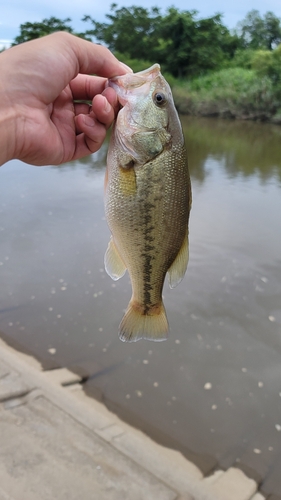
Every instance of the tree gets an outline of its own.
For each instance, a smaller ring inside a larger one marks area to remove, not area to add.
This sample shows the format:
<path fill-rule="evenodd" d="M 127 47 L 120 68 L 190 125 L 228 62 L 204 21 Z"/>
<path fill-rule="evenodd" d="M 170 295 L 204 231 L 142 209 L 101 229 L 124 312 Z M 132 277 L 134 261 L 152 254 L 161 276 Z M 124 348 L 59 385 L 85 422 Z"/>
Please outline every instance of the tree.
<path fill-rule="evenodd" d="M 147 61 L 160 63 L 163 68 L 174 76 L 196 75 L 219 67 L 225 59 L 232 57 L 239 44 L 237 36 L 232 36 L 222 22 L 222 17 L 219 13 L 207 19 L 197 19 L 197 10 L 181 11 L 173 7 L 169 8 L 164 16 L 160 14 L 160 10 L 156 7 L 149 9 L 135 6 L 118 8 L 116 4 L 111 4 L 111 13 L 106 15 L 109 22 L 100 23 L 88 16 L 83 17 L 83 21 L 90 21 L 94 28 L 85 32 L 106 44 L 113 52 L 117 52 L 133 59 L 143 59 Z"/>
<path fill-rule="evenodd" d="M 276 17 L 272 12 L 269 11 L 265 14 L 264 19 L 265 37 L 266 49 L 271 50 L 280 43 L 281 43 L 281 22 L 280 18 Z"/>
<path fill-rule="evenodd" d="M 149 10 L 145 8 L 135 6 L 118 8 L 117 4 L 113 3 L 110 8 L 111 12 L 105 16 L 111 22 L 105 23 L 101 23 L 96 21 L 89 15 L 84 16 L 83 21 L 90 21 L 93 25 L 93 29 L 86 31 L 86 34 L 93 36 L 99 41 L 104 43 L 113 51 L 125 54 L 132 58 L 153 60 L 153 48 L 157 42 L 155 38 L 157 27 L 161 17 L 158 7 L 153 7 Z"/>
<path fill-rule="evenodd" d="M 193 49 L 193 60 L 194 70 L 200 73 L 205 73 L 210 70 L 220 69 L 223 65 L 225 61 L 233 57 L 236 50 L 240 44 L 239 40 L 235 35 L 231 35 L 229 31 L 222 22 L 222 14 L 216 14 L 208 18 L 200 19 L 196 22 L 196 32 L 195 45 Z"/>
<path fill-rule="evenodd" d="M 67 23 L 71 22 L 71 19 L 69 18 L 62 20 L 55 17 L 49 17 L 51 18 L 41 20 L 43 21 L 34 23 L 28 22 L 20 25 L 20 35 L 17 36 L 12 44 L 14 46 L 27 41 L 39 38 L 52 33 L 59 31 L 66 31 L 77 35 L 83 38 L 88 38 L 82 33 L 78 34 L 74 32 L 71 26 Z"/>
<path fill-rule="evenodd" d="M 262 49 L 271 50 L 281 42 L 281 20 L 269 11 L 262 18 L 258 10 L 253 9 L 247 14 L 244 20 L 238 23 L 237 29 L 240 34 L 245 48 L 253 49 L 255 50 Z"/>
<path fill-rule="evenodd" d="M 175 76 L 182 76 L 186 72 L 186 68 L 192 64 L 192 48 L 196 34 L 195 32 L 196 28 L 194 18 L 198 11 L 193 10 L 191 11 L 179 12 L 177 8 L 171 7 L 161 21 L 161 25 L 159 28 L 159 37 L 162 43 L 156 49 L 159 62 L 167 67 L 167 70 Z"/>
<path fill-rule="evenodd" d="M 163 50 L 159 51 L 160 63 L 162 58 L 164 64 L 171 73 L 175 76 L 193 76 L 206 73 L 207 71 L 216 69 L 220 67 L 225 59 L 232 57 L 239 43 L 238 38 L 230 34 L 228 30 L 222 23 L 222 18 L 221 14 L 217 14 L 211 17 L 202 19 L 197 19 L 197 10 L 179 12 L 175 7 L 168 9 L 166 16 L 163 18 L 160 30 L 163 40 L 165 40 L 165 46 Z"/>

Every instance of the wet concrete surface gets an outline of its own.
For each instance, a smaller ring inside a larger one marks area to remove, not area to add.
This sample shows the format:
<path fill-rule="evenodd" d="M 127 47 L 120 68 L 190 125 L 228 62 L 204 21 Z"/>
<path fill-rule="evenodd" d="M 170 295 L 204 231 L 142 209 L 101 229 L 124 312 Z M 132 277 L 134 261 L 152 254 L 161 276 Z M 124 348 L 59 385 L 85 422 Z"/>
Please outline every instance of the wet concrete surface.
<path fill-rule="evenodd" d="M 86 160 L 59 167 L 34 168 L 14 161 L 0 169 L 0 328 L 3 338 L 36 356 L 48 367 L 66 366 L 86 377 L 85 390 L 115 410 L 118 414 L 163 443 L 180 450 L 206 473 L 218 466 L 225 468 L 235 464 L 260 481 L 265 494 L 280 494 L 281 442 L 281 134 L 281 127 L 259 124 L 196 119 L 184 119 L 193 189 L 193 203 L 190 228 L 190 262 L 185 280 L 173 291 L 165 286 L 164 299 L 170 325 L 170 336 L 167 342 L 155 344 L 145 340 L 131 345 L 120 342 L 117 335 L 118 325 L 129 300 L 131 288 L 128 275 L 114 284 L 104 271 L 103 258 L 109 237 L 103 210 L 103 182 L 106 148 Z"/>

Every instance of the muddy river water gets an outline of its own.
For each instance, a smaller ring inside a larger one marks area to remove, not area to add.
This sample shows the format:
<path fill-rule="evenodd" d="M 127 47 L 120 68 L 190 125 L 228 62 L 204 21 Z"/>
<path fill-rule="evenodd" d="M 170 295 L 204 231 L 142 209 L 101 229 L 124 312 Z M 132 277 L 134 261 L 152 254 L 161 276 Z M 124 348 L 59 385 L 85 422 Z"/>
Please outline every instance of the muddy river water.
<path fill-rule="evenodd" d="M 105 167 L 106 145 L 94 156 L 59 167 L 32 167 L 15 160 L 0 168 L 0 336 L 20 349 L 31 353 L 43 362 L 46 369 L 64 365 L 86 377 L 84 387 L 89 394 L 102 400 L 122 417 L 164 444 L 178 449 L 207 472 L 218 466 L 225 468 L 235 464 L 260 480 L 263 493 L 281 494 L 281 444 L 281 127 L 264 124 L 183 117 L 182 121 L 187 143 L 193 190 L 193 203 L 190 226 L 190 259 L 186 278 L 172 291 L 165 284 L 164 295 L 170 326 L 170 338 L 164 343 L 144 341 L 126 345 L 117 338 L 118 324 L 130 297 L 131 288 L 127 273 L 119 282 L 113 282 L 104 271 L 103 258 L 109 237 L 103 206 L 103 180 Z"/>

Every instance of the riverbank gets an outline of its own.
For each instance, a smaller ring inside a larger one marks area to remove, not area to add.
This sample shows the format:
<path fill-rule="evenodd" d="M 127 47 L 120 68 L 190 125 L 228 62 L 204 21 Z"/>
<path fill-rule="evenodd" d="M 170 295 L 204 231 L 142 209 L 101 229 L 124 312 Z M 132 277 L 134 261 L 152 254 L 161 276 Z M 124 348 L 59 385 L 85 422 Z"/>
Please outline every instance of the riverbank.
<path fill-rule="evenodd" d="M 85 396 L 78 376 L 65 369 L 42 371 L 41 365 L 33 358 L 16 351 L 0 340 L 0 499 L 19 500 L 26 498 L 33 500 L 46 500 L 50 498 L 74 500 L 82 496 L 86 500 L 154 500 L 158 498 L 164 500 L 264 500 L 254 480 L 247 478 L 242 471 L 232 467 L 227 472 L 217 471 L 207 478 L 203 478 L 201 471 L 178 452 L 163 447 L 155 443 L 145 435 L 121 421 L 100 403 Z"/>
<path fill-rule="evenodd" d="M 245 69 L 237 67 L 225 69 L 190 81 L 172 82 L 172 87 L 175 104 L 179 112 L 183 114 L 199 116 L 260 121 L 281 124 L 281 109 L 280 92 L 273 84 L 270 78 L 266 76 L 262 77 L 258 77 L 257 73 L 253 70 Z"/>
<path fill-rule="evenodd" d="M 228 119 L 248 120 L 281 124 L 281 88 L 280 83 L 281 79 L 279 58 L 281 49 L 269 53 L 269 61 L 277 55 L 277 65 L 264 64 L 262 57 L 268 53 L 253 52 L 241 54 L 237 61 L 238 65 L 231 66 L 196 77 L 177 78 L 168 73 L 162 67 L 162 71 L 172 90 L 176 108 L 180 114 L 207 117 L 218 117 Z M 134 72 L 138 72 L 158 61 L 150 61 L 131 59 L 119 52 L 115 52 L 116 56 L 132 68 Z"/>

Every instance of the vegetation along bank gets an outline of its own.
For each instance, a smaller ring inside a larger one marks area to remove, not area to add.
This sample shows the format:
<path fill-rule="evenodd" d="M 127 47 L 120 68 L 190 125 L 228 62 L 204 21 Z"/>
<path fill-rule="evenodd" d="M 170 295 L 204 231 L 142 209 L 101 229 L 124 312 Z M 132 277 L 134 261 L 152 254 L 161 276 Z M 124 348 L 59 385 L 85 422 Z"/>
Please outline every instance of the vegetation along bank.
<path fill-rule="evenodd" d="M 39 23 L 25 23 L 20 26 L 20 34 L 15 39 L 13 45 L 60 30 L 67 31 L 76 35 L 108 46 L 118 57 L 137 71 L 144 69 L 156 62 L 161 64 L 162 71 L 172 87 L 176 105 L 180 113 L 268 121 L 281 124 L 281 20 L 272 12 L 267 12 L 262 17 L 257 10 L 250 11 L 243 20 L 239 22 L 235 29 L 229 30 L 223 23 L 223 15 L 219 14 L 206 18 L 201 18 L 195 10 L 181 11 L 173 7 L 166 10 L 164 15 L 158 7 L 148 9 L 138 6 L 120 7 L 113 3 L 104 23 L 99 22 L 89 15 L 82 17 L 86 28 L 84 33 L 74 33 L 69 18 L 62 20 L 52 17 Z"/>

